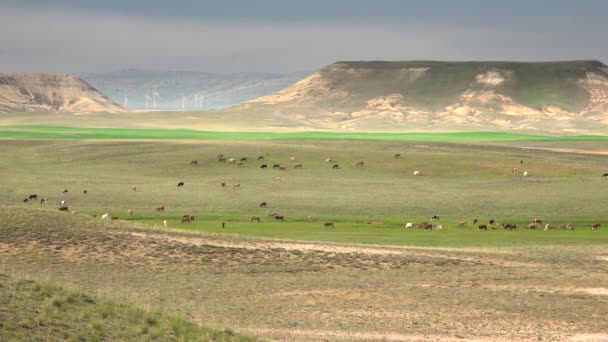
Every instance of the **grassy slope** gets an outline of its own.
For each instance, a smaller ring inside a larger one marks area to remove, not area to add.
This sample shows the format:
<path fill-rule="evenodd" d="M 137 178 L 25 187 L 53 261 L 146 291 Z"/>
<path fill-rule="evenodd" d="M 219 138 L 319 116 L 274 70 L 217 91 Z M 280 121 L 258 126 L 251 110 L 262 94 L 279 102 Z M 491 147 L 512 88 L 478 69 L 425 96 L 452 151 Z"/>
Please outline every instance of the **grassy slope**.
<path fill-rule="evenodd" d="M 571 136 L 553 136 L 496 132 L 430 133 L 350 133 L 316 132 L 279 133 L 263 132 L 219 132 L 184 130 L 142 129 L 96 128 L 48 126 L 5 126 L 0 128 L 0 138 L 21 139 L 173 139 L 236 140 L 265 139 L 314 140 L 363 140 L 396 141 L 443 142 L 493 142 L 516 141 L 538 141 L 553 142 L 576 141 L 608 141 L 608 136 L 589 135 Z"/>
<path fill-rule="evenodd" d="M 130 305 L 93 297 L 83 292 L 65 289 L 40 281 L 19 279 L 0 273 L 0 339 L 6 341 L 44 341 L 55 340 L 84 341 L 223 341 L 254 341 L 250 338 L 234 334 L 229 331 L 223 332 L 197 326 L 180 318 L 156 312 L 147 312 Z"/>
<path fill-rule="evenodd" d="M 402 94 L 412 106 L 438 110 L 454 103 L 465 90 L 473 85 L 475 76 L 494 69 L 511 73 L 512 79 L 501 86 L 499 91 L 514 98 L 515 101 L 527 106 L 535 108 L 544 105 L 553 104 L 574 112 L 584 108 L 590 95 L 576 84 L 577 80 L 584 77 L 587 71 L 606 75 L 601 62 L 590 61 L 540 62 L 533 63 L 523 62 L 457 62 L 411 61 L 409 62 L 339 62 L 358 70 L 373 70 L 359 77 L 348 74 L 326 72 L 322 74 L 337 85 L 360 97 L 368 98 L 395 93 Z M 398 82 L 395 71 L 402 68 L 431 68 L 414 82 Z"/>

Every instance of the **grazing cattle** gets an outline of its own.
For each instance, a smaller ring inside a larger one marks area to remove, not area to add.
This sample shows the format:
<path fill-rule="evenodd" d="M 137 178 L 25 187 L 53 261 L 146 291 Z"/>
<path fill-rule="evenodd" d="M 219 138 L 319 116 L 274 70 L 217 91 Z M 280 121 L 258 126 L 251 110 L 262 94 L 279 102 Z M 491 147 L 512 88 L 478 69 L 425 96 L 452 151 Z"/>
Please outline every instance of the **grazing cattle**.
<path fill-rule="evenodd" d="M 405 224 L 404 227 L 404 228 L 408 229 L 409 228 L 413 228 L 413 223 L 409 222 Z"/>
<path fill-rule="evenodd" d="M 137 187 L 136 186 L 132 186 L 132 191 L 137 191 Z"/>
<path fill-rule="evenodd" d="M 260 220 L 260 217 L 258 216 L 251 216 L 250 221 L 250 222 L 257 221 L 259 224 Z"/>
<path fill-rule="evenodd" d="M 63 206 L 59 208 L 59 211 L 63 211 L 67 212 L 69 210 L 67 206 Z"/>
<path fill-rule="evenodd" d="M 133 215 L 133 210 L 131 209 L 130 208 L 127 212 L 128 215 L 131 216 Z"/>
<path fill-rule="evenodd" d="M 312 216 L 308 215 L 307 217 L 307 221 L 310 222 L 312 222 Z"/>
<path fill-rule="evenodd" d="M 473 225 L 476 225 L 478 223 L 478 219 L 476 217 L 473 221 Z"/>
<path fill-rule="evenodd" d="M 565 227 L 566 230 L 574 230 L 574 226 L 569 224 L 568 223 Z"/>
<path fill-rule="evenodd" d="M 240 188 L 241 187 L 240 183 L 236 183 L 233 185 L 233 189 Z"/>
<path fill-rule="evenodd" d="M 275 183 L 280 183 L 282 180 L 280 176 L 276 176 L 278 177 L 275 177 Z"/>
<path fill-rule="evenodd" d="M 188 215 L 183 215 L 181 219 L 181 223 L 189 223 L 193 221 L 194 221 L 194 216 Z"/>
<path fill-rule="evenodd" d="M 23 201 L 23 203 L 29 203 L 29 199 L 25 198 Z"/>
<path fill-rule="evenodd" d="M 334 164 L 332 167 L 332 169 L 339 169 L 339 165 L 338 164 Z"/>
<path fill-rule="evenodd" d="M 232 158 L 231 158 L 229 159 L 228 160 L 228 164 L 232 164 L 236 163 L 236 160 Z"/>
<path fill-rule="evenodd" d="M 280 165 L 279 170 L 285 170 L 288 168 L 285 166 L 281 166 Z"/>
<path fill-rule="evenodd" d="M 438 224 L 436 227 L 436 230 L 442 230 L 443 229 L 443 225 L 442 224 Z"/>
<path fill-rule="evenodd" d="M 605 173 L 601 176 L 604 178 L 608 178 L 608 173 Z"/>
<path fill-rule="evenodd" d="M 549 224 L 545 224 L 544 229 L 546 231 L 550 229 L 551 228 Z"/>
<path fill-rule="evenodd" d="M 246 164 L 243 162 L 239 162 L 241 161 L 237 162 L 235 165 L 238 167 L 243 166 Z"/>
<path fill-rule="evenodd" d="M 167 221 L 165 220 L 163 220 L 163 224 L 166 229 L 167 226 Z"/>
<path fill-rule="evenodd" d="M 62 191 L 63 196 L 64 195 L 68 193 L 68 190 L 66 189 Z"/>
<path fill-rule="evenodd" d="M 111 217 L 111 220 L 118 220 L 119 218 L 115 216 Z"/>
<path fill-rule="evenodd" d="M 463 228 L 461 227 L 465 227 L 467 223 L 465 222 L 467 221 L 462 220 L 458 222 L 457 226 Z"/>
<path fill-rule="evenodd" d="M 427 222 L 422 222 L 419 226 L 420 229 L 427 230 L 431 230 L 433 229 L 433 225 Z"/>
<path fill-rule="evenodd" d="M 439 215 L 436 214 L 432 216 L 431 219 L 432 220 L 438 220 L 440 219 Z"/>
<path fill-rule="evenodd" d="M 226 158 L 222 157 L 218 157 L 218 162 L 226 162 Z"/>
<path fill-rule="evenodd" d="M 265 207 L 263 208 L 267 207 L 267 202 L 263 201 L 265 202 L 261 202 L 259 206 L 261 207 Z"/>
<path fill-rule="evenodd" d="M 284 220 L 284 216 L 282 215 L 276 215 L 273 217 L 277 220 L 283 221 Z"/>
<path fill-rule="evenodd" d="M 358 162 L 356 164 L 357 167 L 363 167 L 364 166 L 364 162 L 362 161 Z"/>
<path fill-rule="evenodd" d="M 543 220 L 539 218 L 534 218 L 532 221 L 532 223 L 537 224 L 542 224 L 543 222 Z"/>
<path fill-rule="evenodd" d="M 37 201 L 38 197 L 37 194 L 32 194 L 30 195 L 29 195 L 28 199 L 36 199 Z"/>
<path fill-rule="evenodd" d="M 522 160 L 520 160 L 520 164 L 523 164 L 525 162 Z"/>
<path fill-rule="evenodd" d="M 262 169 L 265 169 L 269 166 L 267 164 L 263 164 L 259 167 Z"/>
<path fill-rule="evenodd" d="M 269 216 L 267 217 L 273 217 L 279 214 L 275 213 L 271 213 L 267 215 Z"/>
<path fill-rule="evenodd" d="M 591 227 L 592 229 L 593 230 L 597 230 L 599 229 L 601 225 L 598 223 L 594 223 L 594 225 L 593 223 Z"/>
<path fill-rule="evenodd" d="M 217 157 L 220 158 L 224 158 L 224 154 L 218 154 Z"/>
<path fill-rule="evenodd" d="M 291 156 L 290 159 L 290 161 L 295 161 L 295 157 Z"/>
<path fill-rule="evenodd" d="M 177 187 L 183 187 L 184 186 L 184 182 L 182 181 L 180 181 L 177 185 Z"/>
<path fill-rule="evenodd" d="M 528 176 L 528 172 L 526 170 L 523 174 L 524 177 L 527 177 Z"/>
<path fill-rule="evenodd" d="M 102 215 L 101 218 L 102 219 L 106 219 L 110 216 L 108 215 L 110 214 L 106 213 Z"/>
<path fill-rule="evenodd" d="M 77 210 L 73 210 L 72 212 L 71 210 L 71 215 L 77 215 L 78 213 L 78 211 Z"/>
<path fill-rule="evenodd" d="M 264 160 L 264 156 L 258 156 L 257 160 L 259 161 L 260 160 Z"/>
<path fill-rule="evenodd" d="M 221 182 L 221 186 L 223 189 L 226 185 L 226 183 L 225 182 Z"/>
<path fill-rule="evenodd" d="M 157 207 L 156 210 L 157 211 L 163 211 L 165 210 L 165 206 L 163 205 L 161 205 Z"/>
<path fill-rule="evenodd" d="M 478 231 L 484 230 L 487 231 L 487 225 L 485 224 L 480 224 L 478 227 Z"/>
<path fill-rule="evenodd" d="M 85 195 L 89 192 L 87 190 L 83 190 L 83 194 Z"/>
<path fill-rule="evenodd" d="M 415 176 L 420 176 L 420 171 L 414 171 L 413 174 Z"/>
<path fill-rule="evenodd" d="M 504 229 L 512 230 L 516 230 L 517 226 L 516 224 L 511 224 L 509 223 L 504 225 Z"/>
<path fill-rule="evenodd" d="M 46 203 L 44 204 L 48 203 L 48 199 L 45 197 L 43 198 L 42 198 L 40 202 L 41 204 L 44 203 Z"/>
<path fill-rule="evenodd" d="M 537 224 L 535 223 L 531 223 L 527 225 L 527 229 L 535 229 L 537 228 Z"/>
<path fill-rule="evenodd" d="M 280 167 L 280 164 L 274 164 L 273 167 L 275 169 Z"/>
<path fill-rule="evenodd" d="M 382 221 L 368 221 L 365 223 L 372 225 L 382 225 L 385 223 Z"/>
<path fill-rule="evenodd" d="M 326 162 L 330 163 L 328 162 L 334 162 L 334 159 L 332 158 L 326 158 L 325 161 Z"/>
<path fill-rule="evenodd" d="M 519 173 L 519 168 L 512 168 L 512 171 L 510 172 L 515 173 Z"/>
<path fill-rule="evenodd" d="M 61 200 L 60 203 L 60 205 L 64 205 L 68 203 L 67 202 L 66 200 Z"/>
<path fill-rule="evenodd" d="M 332 222 L 325 222 L 324 225 L 324 227 L 330 227 L 334 228 L 334 223 Z"/>
<path fill-rule="evenodd" d="M 493 225 L 495 222 L 494 218 L 493 220 L 492 218 L 489 222 L 490 225 Z"/>
<path fill-rule="evenodd" d="M 194 166 L 198 165 L 198 161 L 196 160 L 192 160 L 190 163 L 191 166 Z"/>
<path fill-rule="evenodd" d="M 303 168 L 303 164 L 297 164 L 293 166 L 295 167 L 293 168 Z"/>
<path fill-rule="evenodd" d="M 397 159 L 401 157 L 401 154 L 397 153 L 399 154 L 394 154 L 394 158 Z"/>
<path fill-rule="evenodd" d="M 239 161 L 243 162 L 247 162 L 249 160 L 245 157 L 243 157 L 239 159 L 241 160 Z"/>

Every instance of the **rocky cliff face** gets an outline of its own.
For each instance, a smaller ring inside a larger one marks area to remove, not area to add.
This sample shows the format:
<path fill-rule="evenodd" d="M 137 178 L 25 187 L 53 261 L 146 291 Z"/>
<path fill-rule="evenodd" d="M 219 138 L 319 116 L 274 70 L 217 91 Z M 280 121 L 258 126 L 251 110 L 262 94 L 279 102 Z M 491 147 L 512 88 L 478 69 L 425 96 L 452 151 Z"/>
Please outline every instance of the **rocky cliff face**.
<path fill-rule="evenodd" d="M 75 76 L 60 74 L 13 73 L 0 73 L 0 112 L 58 112 L 81 113 L 108 112 L 117 113 L 126 111 L 123 107 L 117 104 L 88 84 Z"/>
<path fill-rule="evenodd" d="M 249 101 L 233 109 L 238 112 L 267 113 L 290 120 L 324 128 L 377 129 L 403 130 L 412 129 L 444 129 L 448 130 L 479 129 L 516 129 L 560 132 L 564 131 L 590 133 L 590 128 L 599 123 L 598 128 L 608 131 L 608 117 L 608 73 L 606 67 L 598 61 L 586 61 L 531 63 L 499 62 L 422 62 L 339 62 L 326 67 L 302 81 L 271 95 Z"/>

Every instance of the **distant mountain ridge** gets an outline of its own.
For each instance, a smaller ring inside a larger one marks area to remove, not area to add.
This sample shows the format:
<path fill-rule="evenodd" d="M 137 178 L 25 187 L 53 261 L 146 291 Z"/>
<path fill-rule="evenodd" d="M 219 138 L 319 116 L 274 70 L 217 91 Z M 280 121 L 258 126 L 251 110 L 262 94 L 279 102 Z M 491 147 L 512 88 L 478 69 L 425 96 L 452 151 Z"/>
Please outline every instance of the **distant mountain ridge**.
<path fill-rule="evenodd" d="M 58 112 L 81 113 L 110 112 L 114 113 L 125 112 L 124 108 L 114 102 L 87 83 L 75 76 L 63 74 L 29 73 L 0 73 L 0 112 Z"/>
<path fill-rule="evenodd" d="M 116 102 L 124 104 L 125 94 L 127 98 L 127 107 L 136 110 L 150 110 L 154 109 L 152 102 L 152 92 L 155 87 L 159 95 L 156 99 L 156 109 L 163 110 L 171 110 L 184 109 L 190 111 L 223 109 L 253 99 L 270 94 L 286 87 L 308 76 L 311 72 L 270 73 L 258 72 L 215 73 L 191 71 L 164 71 L 129 69 L 121 71 L 100 73 L 82 73 L 78 75 L 91 84 Z M 146 100 L 147 95 L 151 99 Z"/>
<path fill-rule="evenodd" d="M 608 132 L 608 68 L 598 61 L 530 62 L 439 62 L 433 61 L 373 62 L 339 62 L 328 66 L 289 87 L 270 95 L 252 100 L 226 111 L 243 117 L 248 115 L 273 120 L 278 125 L 333 129 L 368 130 L 505 130 L 509 129 L 585 133 L 601 130 Z"/>

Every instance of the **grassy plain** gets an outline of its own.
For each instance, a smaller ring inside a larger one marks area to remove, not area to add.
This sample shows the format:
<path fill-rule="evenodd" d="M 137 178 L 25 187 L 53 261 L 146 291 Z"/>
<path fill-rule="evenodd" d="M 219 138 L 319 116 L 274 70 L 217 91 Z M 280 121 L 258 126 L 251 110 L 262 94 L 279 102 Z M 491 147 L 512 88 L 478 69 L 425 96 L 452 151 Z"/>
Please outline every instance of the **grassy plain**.
<path fill-rule="evenodd" d="M 604 204 L 606 180 L 601 178 L 608 160 L 605 141 L 590 139 L 585 141 L 517 139 L 428 141 L 335 140 L 316 137 L 292 139 L 255 139 L 229 135 L 222 138 L 203 140 L 172 138 L 153 140 L 4 139 L 0 145 L 0 273 L 73 287 L 99 297 L 128 303 L 149 313 L 159 310 L 164 314 L 220 329 L 228 328 L 227 338 L 241 338 L 232 331 L 281 340 L 335 340 L 452 341 L 457 339 L 487 341 L 553 340 L 606 338 L 608 251 L 608 230 L 590 231 L 590 223 L 606 224 Z M 575 231 L 529 230 L 479 232 L 471 226 L 473 218 L 523 224 L 538 216 L 551 225 L 575 224 Z M 428 221 L 435 212 L 441 216 L 442 231 L 405 230 L 402 223 Z M 216 161 L 220 152 L 230 158 L 248 157 L 247 166 L 239 167 Z M 48 204 L 21 202 L 33 193 L 50 199 Z M 65 200 L 78 215 L 57 212 L 60 200 Z M 259 169 L 261 163 L 286 165 L 287 170 Z M 184 213 L 197 217 L 192 224 L 178 222 Z M 286 216 L 283 223 L 266 216 L 273 211 Z M 529 172 L 529 177 L 511 173 L 513 166 Z M 121 218 L 117 221 L 100 220 L 103 213 Z M 557 147 L 578 150 L 568 153 L 546 150 Z M 456 228 L 456 221 L 468 220 L 468 228 Z M 248 222 L 251 215 L 260 215 L 262 223 Z M 153 210 L 162 203 L 168 208 L 163 213 Z M 335 222 L 335 228 L 322 227 L 325 221 Z M 357 161 L 365 161 L 365 167 L 355 167 Z M 414 170 L 422 171 L 420 178 L 412 175 Z M 381 221 L 385 224 L 371 225 L 367 221 Z M 263 200 L 269 207 L 258 207 Z"/>

